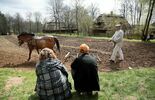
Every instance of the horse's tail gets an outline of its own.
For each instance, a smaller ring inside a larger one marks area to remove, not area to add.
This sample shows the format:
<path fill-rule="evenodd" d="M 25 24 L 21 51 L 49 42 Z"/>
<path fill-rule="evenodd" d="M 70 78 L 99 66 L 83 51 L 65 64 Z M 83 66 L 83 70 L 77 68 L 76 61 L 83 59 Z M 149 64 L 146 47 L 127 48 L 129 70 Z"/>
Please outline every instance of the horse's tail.
<path fill-rule="evenodd" d="M 58 40 L 55 36 L 54 39 L 54 40 L 56 43 L 57 48 L 60 53 L 60 45 Z"/>

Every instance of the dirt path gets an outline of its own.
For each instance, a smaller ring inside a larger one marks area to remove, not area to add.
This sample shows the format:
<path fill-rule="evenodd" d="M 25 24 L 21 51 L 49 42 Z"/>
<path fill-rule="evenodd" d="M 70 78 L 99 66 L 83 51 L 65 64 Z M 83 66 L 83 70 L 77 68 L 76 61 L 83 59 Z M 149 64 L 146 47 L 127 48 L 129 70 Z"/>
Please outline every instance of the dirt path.
<path fill-rule="evenodd" d="M 78 38 L 66 37 L 58 36 L 59 41 L 61 45 L 61 54 L 58 54 L 59 59 L 63 61 L 64 59 L 64 57 L 69 51 L 71 55 L 64 64 L 70 69 L 70 65 L 71 63 L 74 59 L 79 51 L 78 50 L 80 44 L 85 43 L 89 45 L 91 50 L 90 49 L 90 54 L 93 56 L 97 57 L 98 56 L 100 58 L 101 62 L 98 62 L 100 72 L 101 71 L 110 71 L 116 68 L 119 69 L 124 69 L 138 67 L 155 67 L 155 44 L 151 43 L 142 43 L 128 42 L 124 42 L 123 52 L 124 52 L 125 59 L 123 62 L 114 64 L 110 64 L 108 60 L 109 59 L 112 52 L 113 44 L 109 42 L 106 40 L 98 40 L 87 38 Z M 25 68 L 35 68 L 35 63 L 36 63 L 38 59 L 38 55 L 36 51 L 33 51 L 31 60 L 28 62 L 26 61 L 28 57 L 28 52 L 27 45 L 25 44 L 21 47 L 18 46 L 18 42 L 16 36 L 14 35 L 11 35 L 7 36 L 0 36 L 0 67 L 6 67 Z"/>

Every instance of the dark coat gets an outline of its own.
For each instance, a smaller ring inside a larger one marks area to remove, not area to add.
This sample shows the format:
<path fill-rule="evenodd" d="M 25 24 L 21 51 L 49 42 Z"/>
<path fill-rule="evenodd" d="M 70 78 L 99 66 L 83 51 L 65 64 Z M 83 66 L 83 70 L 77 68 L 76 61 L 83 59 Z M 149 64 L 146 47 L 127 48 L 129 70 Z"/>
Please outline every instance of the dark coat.
<path fill-rule="evenodd" d="M 100 90 L 99 84 L 99 80 L 98 73 L 97 63 L 96 59 L 90 56 L 90 55 L 86 53 L 84 54 L 83 54 L 74 60 L 75 61 L 71 64 L 72 74 L 72 78 L 73 76 L 75 90 L 79 91 L 80 92 L 98 91 Z"/>

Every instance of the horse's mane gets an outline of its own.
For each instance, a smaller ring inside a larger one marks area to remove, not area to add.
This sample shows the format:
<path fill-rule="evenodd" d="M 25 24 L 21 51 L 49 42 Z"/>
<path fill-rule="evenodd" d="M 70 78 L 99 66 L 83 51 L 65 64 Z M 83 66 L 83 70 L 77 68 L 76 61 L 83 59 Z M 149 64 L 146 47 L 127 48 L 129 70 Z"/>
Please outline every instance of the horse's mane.
<path fill-rule="evenodd" d="M 36 36 L 35 35 L 34 33 L 22 32 L 22 33 L 18 35 L 18 37 L 24 35 Z"/>

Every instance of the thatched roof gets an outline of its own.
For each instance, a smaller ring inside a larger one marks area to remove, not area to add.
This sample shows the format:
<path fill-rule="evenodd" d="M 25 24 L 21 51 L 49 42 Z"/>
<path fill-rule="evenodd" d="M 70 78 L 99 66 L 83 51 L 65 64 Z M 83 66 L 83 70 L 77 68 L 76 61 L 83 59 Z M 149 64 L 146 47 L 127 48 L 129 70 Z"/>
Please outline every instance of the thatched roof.
<path fill-rule="evenodd" d="M 94 23 L 94 28 L 98 28 L 98 27 L 109 30 L 110 31 L 116 30 L 115 29 L 115 25 L 119 23 L 121 23 L 123 27 L 123 30 L 126 30 L 130 28 L 130 24 L 128 22 L 124 17 L 118 15 L 110 14 L 105 15 L 107 14 L 101 14 L 96 20 L 95 25 Z"/>

